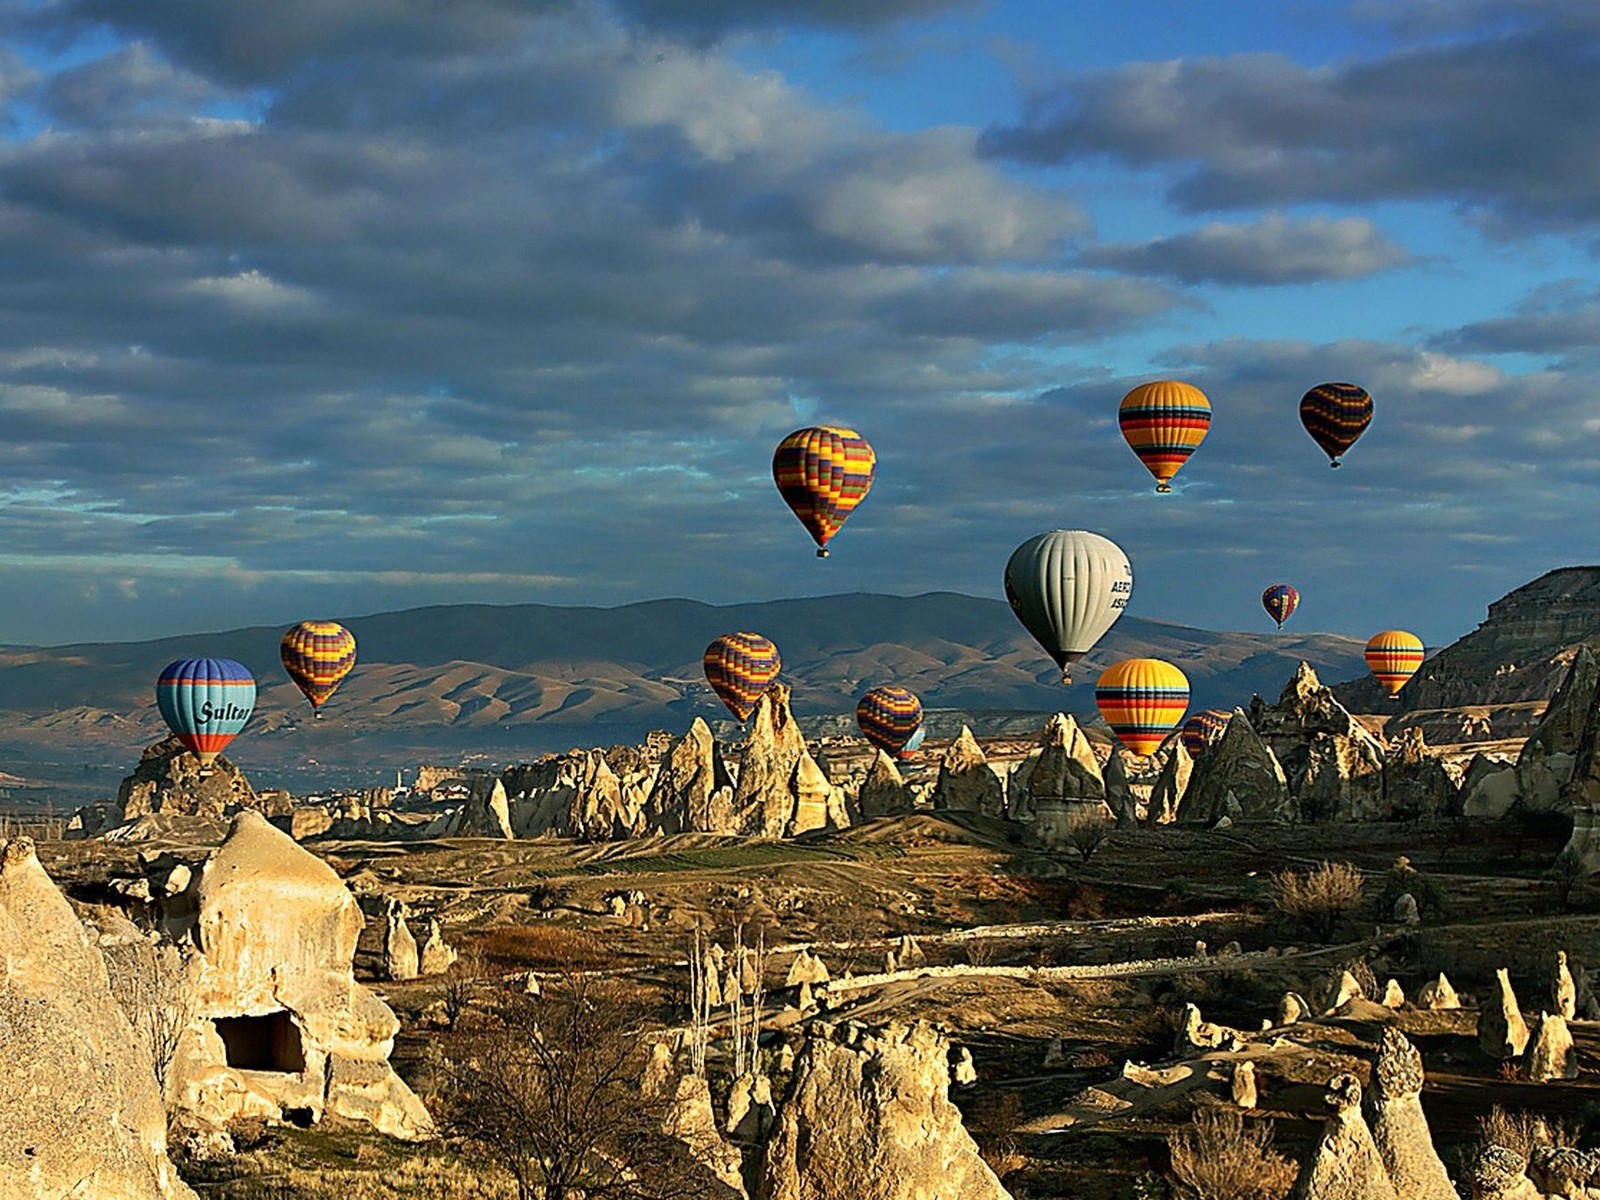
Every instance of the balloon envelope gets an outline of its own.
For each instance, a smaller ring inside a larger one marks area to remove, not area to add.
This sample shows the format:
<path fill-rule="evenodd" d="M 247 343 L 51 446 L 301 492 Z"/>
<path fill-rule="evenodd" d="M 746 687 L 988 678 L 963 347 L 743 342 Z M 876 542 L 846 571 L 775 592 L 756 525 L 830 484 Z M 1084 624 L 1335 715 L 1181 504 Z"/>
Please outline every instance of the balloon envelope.
<path fill-rule="evenodd" d="M 1370 424 L 1373 414 L 1373 398 L 1362 388 L 1351 383 L 1334 382 L 1319 385 L 1306 393 L 1300 403 L 1300 418 L 1305 429 L 1330 458 L 1330 466 L 1339 467 L 1339 456 L 1347 452 Z"/>
<path fill-rule="evenodd" d="M 1006 596 L 1015 615 L 1065 673 L 1069 664 L 1082 658 L 1121 615 L 1130 597 L 1133 577 L 1126 555 L 1116 544 L 1100 535 L 1082 530 L 1056 530 L 1033 537 L 1016 549 L 1007 564 L 1004 579 Z"/>
<path fill-rule="evenodd" d="M 1197 757 L 1208 749 L 1225 731 L 1232 714 L 1229 710 L 1209 709 L 1194 714 L 1183 725 L 1181 735 L 1183 745 L 1192 758 Z"/>
<path fill-rule="evenodd" d="M 902 757 L 912 755 L 921 748 L 926 738 L 927 726 L 919 724 L 919 726 L 906 743 L 901 752 Z"/>
<path fill-rule="evenodd" d="M 280 645 L 280 656 L 285 670 L 317 712 L 352 669 L 356 660 L 356 644 L 353 635 L 340 624 L 329 621 L 303 621 L 290 628 L 283 636 Z"/>
<path fill-rule="evenodd" d="M 1286 584 L 1276 584 L 1266 589 L 1262 596 L 1262 605 L 1281 630 L 1283 624 L 1296 609 L 1299 603 L 1299 592 L 1293 587 Z"/>
<path fill-rule="evenodd" d="M 1124 438 L 1156 480 L 1158 492 L 1171 492 L 1170 481 L 1205 439 L 1211 420 L 1211 405 L 1204 393 L 1192 385 L 1177 381 L 1163 380 L 1141 385 L 1128 392 L 1119 406 L 1119 423 Z"/>
<path fill-rule="evenodd" d="M 821 426 L 798 430 L 785 437 L 775 451 L 771 468 L 780 494 L 811 535 L 818 547 L 818 557 L 828 556 L 827 544 L 856 506 L 866 497 L 875 475 L 875 455 L 870 445 L 854 430 L 841 427 Z"/>
<path fill-rule="evenodd" d="M 253 710 L 257 688 L 251 674 L 238 662 L 227 659 L 197 658 L 173 661 L 160 673 L 156 686 L 156 700 L 162 716 L 183 745 L 209 765 L 245 726 Z"/>
<path fill-rule="evenodd" d="M 748 719 L 760 697 L 776 678 L 781 668 L 781 660 L 774 642 L 756 633 L 738 632 L 720 636 L 709 645 L 702 656 L 707 681 L 735 718 L 742 723 Z"/>
<path fill-rule="evenodd" d="M 1390 697 L 1396 696 L 1422 663 L 1424 654 L 1423 643 L 1414 635 L 1404 630 L 1388 630 L 1376 634 L 1368 641 L 1364 654 L 1369 669 Z"/>
<path fill-rule="evenodd" d="M 900 755 L 910 749 L 910 741 L 920 730 L 923 712 L 919 698 L 908 690 L 897 686 L 881 686 L 868 692 L 857 702 L 856 713 L 859 727 L 868 741 L 892 755 Z"/>
<path fill-rule="evenodd" d="M 1136 657 L 1115 663 L 1100 675 L 1096 685 L 1096 702 L 1101 714 L 1123 745 L 1136 755 L 1149 756 L 1183 718 L 1190 697 L 1187 677 L 1176 667 L 1162 660 Z"/>

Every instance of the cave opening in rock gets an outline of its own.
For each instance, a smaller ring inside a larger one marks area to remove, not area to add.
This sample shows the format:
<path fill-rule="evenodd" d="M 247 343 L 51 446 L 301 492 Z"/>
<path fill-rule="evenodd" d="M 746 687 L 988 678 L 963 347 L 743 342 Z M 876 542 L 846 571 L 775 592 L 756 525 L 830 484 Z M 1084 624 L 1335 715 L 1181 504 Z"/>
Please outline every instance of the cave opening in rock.
<path fill-rule="evenodd" d="M 217 1017 L 213 1019 L 213 1024 L 224 1044 L 227 1066 L 240 1069 L 296 1073 L 304 1071 L 305 1063 L 299 1030 L 285 1009 L 259 1016 Z"/>

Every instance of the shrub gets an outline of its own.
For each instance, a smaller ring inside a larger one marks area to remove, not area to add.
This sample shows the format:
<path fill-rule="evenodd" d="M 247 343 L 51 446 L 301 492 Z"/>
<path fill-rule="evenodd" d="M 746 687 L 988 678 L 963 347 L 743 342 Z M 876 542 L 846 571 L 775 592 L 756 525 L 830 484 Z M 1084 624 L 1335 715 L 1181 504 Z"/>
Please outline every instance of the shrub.
<path fill-rule="evenodd" d="M 1113 830 L 1113 826 L 1099 816 L 1081 815 L 1072 818 L 1066 834 L 1086 864 L 1097 850 L 1107 841 Z"/>
<path fill-rule="evenodd" d="M 1282 1200 L 1294 1182 L 1296 1171 L 1294 1164 L 1272 1150 L 1273 1128 L 1270 1122 L 1249 1123 L 1237 1109 L 1219 1106 L 1197 1109 L 1189 1127 L 1170 1138 L 1171 1176 L 1179 1195 L 1189 1200 Z"/>
<path fill-rule="evenodd" d="M 1304 874 L 1286 871 L 1275 874 L 1272 879 L 1271 890 L 1274 906 L 1280 912 L 1300 922 L 1319 942 L 1330 942 L 1342 915 L 1358 903 L 1362 895 L 1363 878 L 1359 869 L 1347 863 L 1332 863 L 1325 861 Z"/>

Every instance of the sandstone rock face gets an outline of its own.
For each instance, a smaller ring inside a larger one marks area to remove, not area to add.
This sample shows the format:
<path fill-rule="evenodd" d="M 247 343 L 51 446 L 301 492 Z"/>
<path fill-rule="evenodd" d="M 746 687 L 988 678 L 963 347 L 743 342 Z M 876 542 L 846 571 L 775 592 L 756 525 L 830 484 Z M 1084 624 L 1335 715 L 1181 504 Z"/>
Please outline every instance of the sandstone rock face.
<path fill-rule="evenodd" d="M 407 924 L 405 907 L 399 900 L 389 899 L 385 907 L 385 931 L 381 951 L 383 977 L 391 981 L 403 981 L 415 978 L 419 974 L 420 957 L 417 943 Z"/>
<path fill-rule="evenodd" d="M 1491 1058 L 1503 1060 L 1518 1058 L 1524 1053 L 1529 1037 L 1529 1032 L 1509 980 L 1508 969 L 1502 968 L 1497 971 L 1497 992 L 1493 999 L 1486 1000 L 1480 1008 L 1478 1035 L 1480 1049 Z"/>
<path fill-rule="evenodd" d="M 284 1120 L 295 1113 L 316 1121 L 326 1110 L 396 1136 L 421 1137 L 432 1133 L 428 1114 L 387 1062 L 399 1024 L 387 1006 L 353 980 L 351 964 L 363 920 L 355 901 L 333 870 L 254 812 L 238 814 L 226 839 L 205 863 L 197 884 L 194 915 L 182 938 L 194 946 L 193 1007 L 196 1017 L 179 1042 L 168 1089 L 175 1104 L 200 1120 L 219 1124 L 236 1117 L 261 1116 Z"/>
<path fill-rule="evenodd" d="M 1117 827 L 1121 829 L 1137 828 L 1138 822 L 1137 802 L 1131 785 L 1125 755 L 1120 748 L 1112 752 L 1103 769 L 1103 778 L 1106 788 L 1106 804 L 1114 815 Z"/>
<path fill-rule="evenodd" d="M 51 1200 L 71 1196 L 115 1197 L 119 1200 L 194 1200 L 166 1157 L 166 1116 L 150 1056 L 138 1046 L 135 1033 L 111 993 L 105 964 L 66 900 L 38 862 L 31 840 L 0 841 L 0 1061 L 5 1063 L 4 1087 L 0 1087 L 0 1192 L 17 1200 Z"/>
<path fill-rule="evenodd" d="M 1580 644 L 1576 649 L 1563 681 L 1534 730 L 1526 740 L 1519 754 L 1518 762 L 1543 762 L 1554 755 L 1576 755 L 1584 727 L 1594 706 L 1600 686 L 1600 667 L 1588 645 Z"/>
<path fill-rule="evenodd" d="M 733 781 L 717 743 L 705 721 L 697 716 L 688 730 L 667 752 L 645 804 L 644 831 L 651 834 L 666 834 L 682 832 L 727 832 L 732 830 Z"/>
<path fill-rule="evenodd" d="M 1003 816 L 1005 811 L 1005 796 L 999 776 L 990 767 L 984 754 L 968 727 L 963 725 L 960 733 L 945 752 L 932 796 L 934 809 L 971 812 L 993 817 Z"/>
<path fill-rule="evenodd" d="M 1487 1146 L 1472 1159 L 1467 1168 L 1466 1174 L 1472 1200 L 1544 1200 L 1545 1193 L 1528 1178 L 1525 1172 L 1528 1165 L 1528 1160 L 1513 1150 L 1499 1146 Z"/>
<path fill-rule="evenodd" d="M 1238 805 L 1243 821 L 1294 821 L 1297 815 L 1288 791 L 1285 773 L 1269 747 L 1257 734 L 1243 710 L 1236 708 L 1224 734 L 1196 764 L 1189 787 L 1180 804 L 1179 820 L 1211 824 L 1227 813 L 1229 797 Z"/>
<path fill-rule="evenodd" d="M 456 950 L 445 942 L 438 920 L 430 919 L 427 937 L 419 953 L 419 973 L 426 976 L 443 974 L 456 962 L 459 956 Z"/>
<path fill-rule="evenodd" d="M 1568 841 L 1556 860 L 1556 870 L 1572 870 L 1579 878 L 1588 879 L 1600 872 L 1600 805 L 1588 804 L 1574 804 L 1572 808 L 1573 828 Z"/>
<path fill-rule="evenodd" d="M 1542 1013 L 1524 1061 L 1524 1073 L 1531 1082 L 1544 1082 L 1575 1079 L 1578 1074 L 1578 1064 L 1572 1038 L 1565 1019 L 1558 1013 Z"/>
<path fill-rule="evenodd" d="M 468 798 L 448 832 L 453 836 L 509 839 L 515 836 L 511 821 L 509 801 L 503 782 L 493 775 L 479 774 L 473 777 Z"/>
<path fill-rule="evenodd" d="M 146 747 L 134 772 L 120 782 L 117 804 L 125 821 L 153 812 L 221 818 L 242 809 L 262 807 L 260 801 L 245 776 L 227 758 L 219 756 L 208 769 L 173 736 Z"/>
<path fill-rule="evenodd" d="M 1180 739 L 1173 746 L 1153 787 L 1147 810 L 1147 823 L 1151 825 L 1169 824 L 1177 820 L 1180 800 L 1190 784 L 1195 761 Z"/>
<path fill-rule="evenodd" d="M 1577 991 L 1575 982 L 1569 967 L 1567 951 L 1558 949 L 1551 982 L 1551 1001 L 1553 1010 L 1567 1020 L 1573 1019 L 1576 1015 L 1576 1005 Z"/>
<path fill-rule="evenodd" d="M 1422 1060 L 1414 1045 L 1394 1028 L 1388 1028 L 1381 1037 L 1367 1104 L 1367 1119 L 1377 1150 L 1392 1184 L 1404 1200 L 1456 1200 L 1456 1192 L 1435 1149 L 1420 1100 L 1424 1079 Z"/>
<path fill-rule="evenodd" d="M 734 831 L 745 836 L 776 838 L 825 825 L 828 800 L 823 802 L 820 814 L 813 794 L 802 809 L 798 784 L 828 781 L 810 756 L 802 734 L 790 711 L 790 689 L 782 683 L 773 683 L 759 700 L 750 720 L 750 735 L 742 751 L 733 800 L 732 822 Z"/>
<path fill-rule="evenodd" d="M 858 794 L 857 805 L 863 819 L 906 814 L 914 811 L 914 799 L 893 759 L 879 749 Z"/>
<path fill-rule="evenodd" d="M 1421 728 L 1412 727 L 1404 731 L 1397 744 L 1391 747 L 1384 770 L 1385 817 L 1389 819 L 1432 819 L 1453 814 L 1458 804 L 1459 789 L 1440 759 L 1427 749 Z"/>
<path fill-rule="evenodd" d="M 1070 715 L 1057 713 L 1049 719 L 1041 732 L 1039 757 L 1031 762 L 1025 778 L 1015 780 L 1022 790 L 1011 802 L 1012 809 L 1033 810 L 1040 801 L 1059 803 L 1105 801 L 1105 787 L 1099 761 L 1090 743 Z"/>
<path fill-rule="evenodd" d="M 1362 1115 L 1360 1084 L 1351 1074 L 1338 1074 L 1330 1081 L 1325 1101 L 1334 1113 L 1325 1125 L 1317 1148 L 1303 1164 L 1290 1195 L 1290 1200 L 1399 1200 L 1400 1195 L 1390 1179 L 1372 1133 Z"/>
<path fill-rule="evenodd" d="M 1520 786 L 1517 767 L 1511 765 L 1500 765 L 1493 768 L 1479 767 L 1480 763 L 1492 764 L 1496 761 L 1482 755 L 1476 755 L 1469 766 L 1460 790 L 1462 816 L 1475 819 L 1496 820 L 1506 816 L 1518 799 Z"/>
<path fill-rule="evenodd" d="M 703 1076 L 685 1074 L 672 1082 L 673 1098 L 664 1123 L 664 1131 L 687 1145 L 694 1159 L 708 1168 L 727 1191 L 721 1194 L 742 1198 L 746 1195 L 740 1173 L 741 1157 L 738 1151 L 723 1138 L 717 1127 L 708 1082 Z"/>
<path fill-rule="evenodd" d="M 1382 774 L 1385 756 L 1381 743 L 1341 705 L 1330 688 L 1324 687 L 1309 664 L 1302 662 L 1274 705 L 1252 702 L 1249 719 L 1280 763 L 1303 820 L 1375 820 L 1386 818 Z"/>
<path fill-rule="evenodd" d="M 1568 1147 L 1536 1146 L 1530 1152 L 1526 1173 L 1541 1195 L 1578 1200 L 1590 1200 L 1600 1188 L 1600 1154 Z"/>
<path fill-rule="evenodd" d="M 1419 1007 L 1431 1010 L 1444 1010 L 1457 1009 L 1461 1007 L 1458 995 L 1442 971 L 1435 980 L 1423 985 L 1417 995 L 1417 1003 Z"/>
<path fill-rule="evenodd" d="M 810 1039 L 796 1060 L 793 1084 L 778 1113 L 761 1168 L 756 1195 L 761 1200 L 1009 1200 L 1009 1195 L 983 1160 L 949 1098 L 948 1041 L 924 1024 L 909 1027 L 894 1025 L 844 1041 L 845 1031 L 822 1030 Z"/>

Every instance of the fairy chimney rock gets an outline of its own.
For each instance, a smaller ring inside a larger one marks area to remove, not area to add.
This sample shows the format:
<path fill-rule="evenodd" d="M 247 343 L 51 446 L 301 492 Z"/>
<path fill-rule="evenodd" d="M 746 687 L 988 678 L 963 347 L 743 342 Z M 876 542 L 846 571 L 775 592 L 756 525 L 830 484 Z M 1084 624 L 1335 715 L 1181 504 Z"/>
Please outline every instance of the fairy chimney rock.
<path fill-rule="evenodd" d="M 1573 1040 L 1565 1019 L 1558 1013 L 1542 1013 L 1524 1059 L 1524 1073 L 1528 1080 L 1534 1083 L 1576 1079 L 1578 1075 L 1578 1065 Z"/>
<path fill-rule="evenodd" d="M 1181 739 L 1175 741 L 1153 786 L 1147 809 L 1147 823 L 1151 825 L 1169 824 L 1177 820 L 1180 802 L 1191 781 L 1195 761 Z"/>
<path fill-rule="evenodd" d="M 1372 1133 L 1361 1113 L 1361 1086 L 1353 1075 L 1341 1072 L 1329 1081 L 1325 1102 L 1333 1113 L 1324 1126 L 1318 1146 L 1302 1166 L 1290 1195 L 1290 1200 L 1400 1200 L 1399 1194 L 1390 1179 Z"/>
<path fill-rule="evenodd" d="M 1425 1079 L 1421 1056 L 1414 1045 L 1396 1029 L 1386 1028 L 1381 1036 L 1367 1103 L 1367 1120 L 1380 1157 L 1392 1183 L 1404 1200 L 1457 1200 L 1455 1190 L 1434 1147 L 1420 1098 Z"/>
<path fill-rule="evenodd" d="M 896 764 L 882 749 L 878 749 L 871 767 L 858 792 L 857 806 L 864 819 L 900 815 L 912 812 L 915 806 L 914 798 Z"/>
<path fill-rule="evenodd" d="M 749 735 L 742 750 L 732 805 L 733 831 L 749 837 L 780 838 L 791 827 L 798 801 L 792 788 L 801 759 L 807 755 L 804 737 L 790 710 L 790 687 L 774 681 L 760 697 L 749 720 Z"/>
<path fill-rule="evenodd" d="M 1284 771 L 1269 746 L 1258 735 L 1244 711 L 1236 708 L 1222 736 L 1196 764 L 1189 787 L 1180 804 L 1179 817 L 1182 821 L 1212 824 L 1228 813 L 1227 802 L 1231 797 L 1240 810 L 1234 821 L 1291 821 L 1295 816 Z"/>
<path fill-rule="evenodd" d="M 1418 1007 L 1435 1011 L 1457 1009 L 1461 1007 L 1458 994 L 1442 971 L 1436 979 L 1424 984 L 1417 994 L 1417 1003 Z"/>
<path fill-rule="evenodd" d="M 1568 964 L 1567 951 L 1558 949 L 1551 985 L 1551 998 L 1554 1011 L 1568 1021 L 1576 1017 L 1576 986 Z"/>
<path fill-rule="evenodd" d="M 732 819 L 733 781 L 718 744 L 704 719 L 696 716 L 685 734 L 671 745 L 663 759 L 644 807 L 644 831 L 649 834 L 667 834 L 685 832 L 729 833 L 734 831 Z"/>
<path fill-rule="evenodd" d="M 932 795 L 933 806 L 939 810 L 979 813 L 987 816 L 998 817 L 1004 815 L 1005 798 L 1000 779 L 990 767 L 985 755 L 968 727 L 963 725 L 959 735 L 950 745 L 942 758 L 938 777 Z"/>
<path fill-rule="evenodd" d="M 1529 1038 L 1529 1033 L 1510 982 L 1507 968 L 1500 968 L 1496 975 L 1496 995 L 1480 1007 L 1478 1027 L 1479 1048 L 1491 1058 L 1503 1061 L 1520 1057 L 1525 1051 Z"/>
<path fill-rule="evenodd" d="M 382 947 L 382 965 L 384 978 L 391 981 L 404 981 L 418 977 L 420 956 L 417 943 L 407 924 L 405 905 L 398 900 L 390 898 L 386 903 L 384 937 Z"/>

